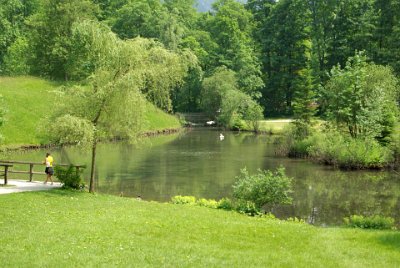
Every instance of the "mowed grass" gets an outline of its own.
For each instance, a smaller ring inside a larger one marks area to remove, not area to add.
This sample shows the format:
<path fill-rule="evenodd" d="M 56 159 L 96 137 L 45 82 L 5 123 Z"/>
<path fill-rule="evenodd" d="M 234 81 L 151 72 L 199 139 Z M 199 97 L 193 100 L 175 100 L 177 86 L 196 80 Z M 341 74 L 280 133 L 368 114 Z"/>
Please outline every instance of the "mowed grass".
<path fill-rule="evenodd" d="M 232 212 L 199 207 L 140 201 L 120 197 L 56 190 L 45 192 L 20 193 L 0 196 L 2 207 L 0 211 L 0 243 L 1 247 L 0 262 L 2 267 L 190 267 L 400 267 L 400 233 L 393 231 L 366 231 L 355 229 L 329 228 L 317 228 L 304 224 L 261 218 L 254 218 Z"/>
<path fill-rule="evenodd" d="M 0 130 L 5 139 L 3 144 L 12 145 L 19 145 L 40 144 L 41 140 L 37 135 L 37 130 L 41 119 L 53 111 L 54 107 L 55 95 L 51 92 L 62 84 L 33 77 L 18 77 L 14 78 L 8 77 L 0 77 L 0 93 L 3 97 L 5 106 L 7 110 L 5 117 L 5 122 L 3 126 Z"/>
<path fill-rule="evenodd" d="M 146 131 L 155 131 L 167 129 L 173 129 L 180 128 L 181 126 L 179 119 L 175 116 L 166 113 L 157 108 L 153 105 L 149 103 L 148 103 L 147 108 L 146 117 L 145 117 L 147 122 L 146 125 Z"/>
<path fill-rule="evenodd" d="M 260 130 L 263 132 L 265 132 L 273 134 L 278 134 L 282 133 L 283 129 L 290 124 L 291 120 L 292 119 L 272 119 L 270 120 L 264 120 L 260 121 Z"/>
<path fill-rule="evenodd" d="M 42 139 L 38 134 L 38 128 L 42 118 L 52 113 L 56 107 L 54 90 L 64 84 L 57 82 L 53 82 L 35 77 L 28 77 L 0 77 L 0 93 L 3 97 L 7 112 L 5 116 L 6 121 L 0 131 L 5 139 L 3 143 L 9 147 L 17 147 L 23 145 L 31 145 L 46 144 L 48 141 Z M 168 128 L 180 128 L 179 120 L 174 116 L 167 114 L 156 108 L 149 103 L 147 109 L 146 118 L 148 122 L 144 131 L 153 131 Z"/>

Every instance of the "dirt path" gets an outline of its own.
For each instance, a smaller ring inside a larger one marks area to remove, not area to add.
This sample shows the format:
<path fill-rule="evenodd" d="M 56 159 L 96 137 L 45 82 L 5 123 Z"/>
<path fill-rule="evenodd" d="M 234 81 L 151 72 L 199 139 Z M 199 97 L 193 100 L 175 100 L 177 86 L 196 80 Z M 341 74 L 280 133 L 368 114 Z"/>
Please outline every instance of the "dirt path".
<path fill-rule="evenodd" d="M 60 188 L 62 183 L 56 182 L 52 185 L 50 183 L 44 184 L 40 181 L 33 181 L 31 182 L 23 180 L 8 180 L 8 184 L 7 186 L 1 185 L 0 188 L 0 194 L 5 194 L 21 192 L 30 191 L 37 191 L 48 190 L 58 188 Z"/>

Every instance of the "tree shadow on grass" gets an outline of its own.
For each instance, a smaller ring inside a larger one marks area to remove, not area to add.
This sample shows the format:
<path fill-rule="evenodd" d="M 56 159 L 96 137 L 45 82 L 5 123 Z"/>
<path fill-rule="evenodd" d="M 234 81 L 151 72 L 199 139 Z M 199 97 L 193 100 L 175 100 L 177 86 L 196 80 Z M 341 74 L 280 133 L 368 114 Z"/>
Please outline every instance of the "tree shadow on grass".
<path fill-rule="evenodd" d="M 81 196 L 85 194 L 88 194 L 88 192 L 76 190 L 65 189 L 59 188 L 61 189 L 55 189 L 43 191 L 40 191 L 40 194 L 47 197 L 52 197 L 56 196 L 61 197 L 59 196 L 66 197 L 64 196 L 72 197 Z"/>
<path fill-rule="evenodd" d="M 379 236 L 378 239 L 379 243 L 394 249 L 400 250 L 400 232 L 396 232 L 398 233 L 389 233 Z"/>

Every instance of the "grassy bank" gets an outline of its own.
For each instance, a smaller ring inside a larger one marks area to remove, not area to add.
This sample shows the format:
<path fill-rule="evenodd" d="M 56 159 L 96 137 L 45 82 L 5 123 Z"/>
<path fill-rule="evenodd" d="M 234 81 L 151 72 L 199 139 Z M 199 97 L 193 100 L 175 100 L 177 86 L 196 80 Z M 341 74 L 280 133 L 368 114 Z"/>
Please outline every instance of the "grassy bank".
<path fill-rule="evenodd" d="M 45 144 L 48 142 L 40 138 L 37 133 L 38 127 L 42 118 L 48 114 L 51 114 L 55 107 L 55 101 L 54 90 L 63 83 L 53 82 L 39 78 L 33 77 L 0 77 L 0 94 L 4 97 L 4 102 L 8 111 L 5 116 L 6 122 L 0 131 L 3 135 L 5 139 L 3 143 L 9 147 L 17 147 L 21 145 L 32 145 Z M 148 122 L 146 126 L 146 131 L 154 131 L 164 129 L 180 127 L 178 119 L 173 116 L 167 114 L 149 104 L 146 115 Z"/>
<path fill-rule="evenodd" d="M 147 202 L 118 197 L 56 190 L 57 191 L 12 194 L 0 196 L 2 207 L 0 211 L 0 243 L 2 250 L 0 261 L 3 267 L 53 267 L 99 266 L 168 267 L 335 267 L 400 267 L 400 233 L 392 231 L 366 231 L 355 229 L 327 228 L 316 228 L 309 225 L 268 219 L 253 218 L 235 213 L 198 207 Z"/>

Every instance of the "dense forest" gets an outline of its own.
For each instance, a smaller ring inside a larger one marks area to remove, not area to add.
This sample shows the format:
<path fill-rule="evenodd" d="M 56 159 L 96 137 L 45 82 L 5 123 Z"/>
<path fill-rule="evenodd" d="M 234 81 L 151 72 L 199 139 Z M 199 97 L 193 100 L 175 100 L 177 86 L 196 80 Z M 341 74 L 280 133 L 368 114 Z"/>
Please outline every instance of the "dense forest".
<path fill-rule="evenodd" d="M 264 116 L 318 114 L 324 115 L 329 110 L 324 97 L 327 83 L 333 76 L 332 69 L 344 70 L 349 58 L 362 54 L 367 64 L 386 65 L 394 75 L 400 75 L 400 0 L 280 0 L 250 0 L 245 3 L 232 0 L 218 0 L 213 3 L 211 10 L 202 13 L 197 10 L 206 10 L 210 1 L 180 0 L 68 0 L 0 0 L 0 74 L 5 75 L 29 74 L 57 80 L 82 81 L 90 75 L 95 65 L 87 52 L 87 47 L 79 33 L 79 25 L 87 21 L 93 21 L 113 32 L 121 41 L 136 38 L 153 39 L 167 50 L 187 59 L 184 78 L 169 91 L 170 105 L 159 105 L 168 110 L 184 112 L 203 111 L 215 116 L 221 111 L 230 111 L 229 115 L 220 115 L 220 121 L 232 121 L 232 114 L 243 114 L 243 110 L 255 112 L 249 116 L 257 116 L 263 111 Z"/>

